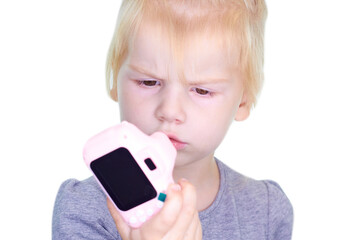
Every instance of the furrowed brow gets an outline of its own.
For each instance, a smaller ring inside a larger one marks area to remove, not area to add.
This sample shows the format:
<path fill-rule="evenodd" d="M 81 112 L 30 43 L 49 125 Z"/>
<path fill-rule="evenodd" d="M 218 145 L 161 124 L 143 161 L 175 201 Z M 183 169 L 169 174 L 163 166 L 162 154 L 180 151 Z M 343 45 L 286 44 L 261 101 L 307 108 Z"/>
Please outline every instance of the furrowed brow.
<path fill-rule="evenodd" d="M 207 78 L 202 80 L 189 81 L 189 84 L 192 85 L 215 85 L 224 84 L 228 82 L 228 80 L 224 78 Z"/>
<path fill-rule="evenodd" d="M 139 66 L 133 65 L 134 64 L 130 64 L 128 65 L 130 69 L 139 73 L 143 74 L 152 78 L 161 80 L 161 78 L 157 76 L 155 75 L 157 74 L 152 73 L 149 71 Z"/>
<path fill-rule="evenodd" d="M 214 78 L 210 77 L 208 78 L 204 78 L 196 80 L 191 80 L 187 81 L 187 84 L 192 85 L 217 85 L 224 84 L 228 82 L 228 79 L 224 78 Z M 159 80 L 163 80 L 162 78 L 144 68 L 143 67 L 132 64 L 128 64 L 129 68 L 132 70 L 150 77 L 151 78 L 157 79 Z"/>

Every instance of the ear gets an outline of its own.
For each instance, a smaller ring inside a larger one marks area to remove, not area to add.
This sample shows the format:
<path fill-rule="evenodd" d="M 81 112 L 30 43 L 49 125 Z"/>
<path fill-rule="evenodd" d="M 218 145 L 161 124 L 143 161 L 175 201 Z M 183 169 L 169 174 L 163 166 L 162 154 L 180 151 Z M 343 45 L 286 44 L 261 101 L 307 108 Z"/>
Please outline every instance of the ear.
<path fill-rule="evenodd" d="M 117 84 L 116 78 L 115 80 L 114 78 L 112 70 L 110 75 L 109 82 L 110 80 L 109 85 L 109 92 L 111 99 L 115 101 L 116 102 L 118 101 Z"/>
<path fill-rule="evenodd" d="M 243 94 L 243 95 L 240 103 L 235 116 L 235 120 L 238 121 L 242 121 L 247 119 L 250 114 L 250 103 L 249 105 L 248 99 L 246 93 Z"/>
<path fill-rule="evenodd" d="M 112 89 L 110 89 L 110 95 L 111 99 L 115 101 L 116 102 L 118 101 L 118 97 L 116 84 L 115 83 Z"/>

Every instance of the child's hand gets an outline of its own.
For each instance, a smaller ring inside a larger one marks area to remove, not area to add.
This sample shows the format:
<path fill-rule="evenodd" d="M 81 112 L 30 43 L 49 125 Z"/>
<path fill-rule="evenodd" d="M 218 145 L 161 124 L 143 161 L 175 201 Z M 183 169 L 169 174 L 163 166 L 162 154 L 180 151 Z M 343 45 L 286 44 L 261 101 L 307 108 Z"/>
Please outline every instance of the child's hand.
<path fill-rule="evenodd" d="M 114 220 L 118 230 L 123 240 L 147 240 L 145 239 L 154 240 L 195 240 L 202 239 L 202 232 L 201 225 L 196 208 L 196 192 L 194 186 L 185 180 L 180 180 L 179 184 L 172 184 L 168 187 L 166 200 L 162 209 L 153 217 L 142 225 L 140 228 L 134 229 L 126 224 L 109 199 L 107 199 L 107 204 L 110 212 Z"/>

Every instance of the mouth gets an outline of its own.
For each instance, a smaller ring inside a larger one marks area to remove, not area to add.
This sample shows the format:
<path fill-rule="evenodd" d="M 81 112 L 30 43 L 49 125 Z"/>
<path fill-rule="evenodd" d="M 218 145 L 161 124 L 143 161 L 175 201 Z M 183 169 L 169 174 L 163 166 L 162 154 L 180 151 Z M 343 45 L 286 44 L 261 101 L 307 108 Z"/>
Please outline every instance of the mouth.
<path fill-rule="evenodd" d="M 173 145 L 176 149 L 177 150 L 181 150 L 185 148 L 187 144 L 187 143 L 181 141 L 176 138 L 175 136 L 167 135 L 169 139 L 172 143 Z"/>

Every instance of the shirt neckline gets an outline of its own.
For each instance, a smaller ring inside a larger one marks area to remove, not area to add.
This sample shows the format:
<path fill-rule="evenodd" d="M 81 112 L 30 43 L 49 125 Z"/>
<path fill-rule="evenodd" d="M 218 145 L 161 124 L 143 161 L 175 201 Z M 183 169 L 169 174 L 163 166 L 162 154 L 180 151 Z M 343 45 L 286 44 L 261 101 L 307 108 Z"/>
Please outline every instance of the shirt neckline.
<path fill-rule="evenodd" d="M 221 161 L 219 161 L 216 157 L 215 160 L 218 167 L 220 178 L 220 184 L 219 189 L 214 201 L 213 202 L 209 207 L 199 212 L 199 217 L 200 219 L 204 219 L 210 216 L 211 212 L 213 212 L 217 207 L 221 201 L 225 189 L 226 183 L 226 174 L 224 168 L 224 166 Z"/>

